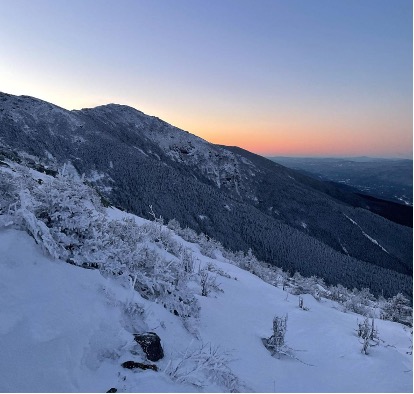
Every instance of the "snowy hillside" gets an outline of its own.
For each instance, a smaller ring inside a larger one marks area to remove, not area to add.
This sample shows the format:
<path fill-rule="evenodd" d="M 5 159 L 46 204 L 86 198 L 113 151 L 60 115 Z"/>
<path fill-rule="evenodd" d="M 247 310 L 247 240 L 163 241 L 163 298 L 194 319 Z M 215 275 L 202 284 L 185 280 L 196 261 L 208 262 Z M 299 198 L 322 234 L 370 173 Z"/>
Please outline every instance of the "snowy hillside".
<path fill-rule="evenodd" d="M 252 255 L 228 252 L 217 243 L 171 222 L 166 226 L 154 215 L 154 221 L 149 221 L 113 208 L 103 208 L 93 192 L 68 167 L 56 178 L 10 163 L 9 167 L 1 169 L 0 260 L 0 391 L 71 392 L 104 392 L 112 388 L 120 392 L 218 392 L 225 391 L 286 392 L 412 392 L 412 331 L 409 326 L 379 318 L 395 319 L 389 313 L 391 302 L 377 301 L 367 292 L 349 291 L 340 286 L 328 287 L 319 279 L 306 280 L 297 274 L 290 279 L 284 272 L 259 263 Z M 285 343 L 274 356 L 263 344 L 274 334 L 272 324 L 275 316 L 287 319 Z M 163 357 L 154 362 L 133 335 L 155 332 L 161 340 Z M 363 339 L 357 335 L 365 316 L 351 312 L 352 307 L 374 318 L 375 332 L 366 353 L 361 352 Z M 136 369 L 123 368 L 122 364 L 129 361 L 140 363 Z"/>
<path fill-rule="evenodd" d="M 356 331 L 358 315 L 341 313 L 331 301 L 316 302 L 310 295 L 303 298 L 310 311 L 299 310 L 297 298 L 265 283 L 251 274 L 232 265 L 215 260 L 215 264 L 233 278 L 220 277 L 220 286 L 224 291 L 209 297 L 198 296 L 201 308 L 198 341 L 182 327 L 179 319 L 154 302 L 150 302 L 122 287 L 116 280 L 103 278 L 97 271 L 87 270 L 45 257 L 27 234 L 14 230 L 1 230 L 0 235 L 0 254 L 2 258 L 0 281 L 1 324 L 0 391 L 39 391 L 48 392 L 71 391 L 106 391 L 112 387 L 122 391 L 148 392 L 157 391 L 173 392 L 199 391 L 194 385 L 173 382 L 164 372 L 169 362 L 177 363 L 188 346 L 198 347 L 203 343 L 219 347 L 220 351 L 228 351 L 231 371 L 252 391 L 267 392 L 277 391 L 282 392 L 380 392 L 387 391 L 412 392 L 412 356 L 406 354 L 410 345 L 410 331 L 400 324 L 378 320 L 377 324 L 382 342 L 368 356 L 361 354 Z M 121 367 L 122 362 L 130 360 L 141 361 L 141 357 L 131 354 L 134 345 L 124 309 L 127 304 L 138 305 L 142 308 L 142 315 L 135 324 L 143 330 L 155 331 L 161 338 L 166 358 L 158 362 L 159 372 L 149 371 L 132 372 Z M 289 315 L 286 341 L 300 361 L 284 357 L 280 359 L 272 357 L 262 344 L 261 338 L 270 336 L 273 315 Z M 222 391 L 227 389 L 211 383 L 204 377 L 189 375 L 187 380 L 200 379 L 206 391 Z M 198 253 L 197 257 L 202 265 L 212 261 Z"/>

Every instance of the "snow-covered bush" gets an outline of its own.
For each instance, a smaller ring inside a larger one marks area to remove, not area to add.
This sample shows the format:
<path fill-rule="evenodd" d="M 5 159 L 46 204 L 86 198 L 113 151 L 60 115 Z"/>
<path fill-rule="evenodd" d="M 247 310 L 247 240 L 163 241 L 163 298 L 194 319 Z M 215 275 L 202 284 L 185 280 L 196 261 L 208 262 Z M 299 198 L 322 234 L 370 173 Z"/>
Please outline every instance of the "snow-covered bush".
<path fill-rule="evenodd" d="M 196 232 L 193 230 L 187 227 L 178 231 L 178 235 L 182 237 L 185 240 L 189 242 L 196 243 L 198 242 L 199 238 Z"/>
<path fill-rule="evenodd" d="M 51 177 L 42 183 L 35 182 L 25 170 L 21 169 L 18 180 L 23 187 L 18 194 L 18 201 L 11 215 L 13 222 L 33 236 L 37 243 L 51 256 L 85 268 L 98 268 L 103 275 L 129 280 L 131 289 L 138 291 L 143 297 L 160 303 L 172 313 L 186 320 L 185 325 L 190 326 L 189 321 L 196 321 L 199 314 L 198 303 L 194 296 L 187 288 L 194 267 L 192 255 L 188 253 L 182 255 L 182 247 L 173 237 L 171 230 L 163 228 L 161 218 L 140 227 L 133 218 L 111 221 L 106 217 L 98 195 L 75 174 L 61 171 L 55 179 Z M 173 255 L 169 260 L 160 249 L 165 250 Z"/>
<path fill-rule="evenodd" d="M 210 262 L 206 265 L 206 270 L 210 272 L 215 273 L 220 276 L 227 277 L 225 278 L 231 279 L 232 277 L 228 273 L 217 267 L 214 263 Z"/>
<path fill-rule="evenodd" d="M 230 392 L 244 391 L 242 382 L 239 379 L 231 370 L 227 364 L 231 361 L 229 353 L 216 346 L 209 344 L 203 344 L 198 347 L 193 347 L 189 346 L 180 358 L 170 361 L 165 369 L 165 373 L 174 381 L 180 383 L 188 383 L 200 388 L 204 387 L 206 381 L 212 382 L 217 384 Z"/>
<path fill-rule="evenodd" d="M 162 218 L 156 218 L 154 213 L 154 220 L 151 222 L 143 224 L 142 227 L 150 241 L 157 243 L 161 248 L 172 254 L 177 257 L 179 257 L 181 253 L 182 245 L 176 241 L 173 237 L 173 233 L 170 229 L 163 226 L 163 222 Z"/>
<path fill-rule="evenodd" d="M 216 254 L 215 252 L 217 248 L 213 241 L 212 243 L 210 240 L 205 234 L 201 233 L 199 236 L 199 240 L 198 242 L 200 246 L 200 251 L 204 256 L 212 258 L 216 258 Z"/>
<path fill-rule="evenodd" d="M 402 323 L 408 325 L 412 326 L 412 320 L 413 310 L 410 305 L 410 301 L 399 292 L 397 295 L 389 299 L 382 304 L 381 318 L 385 320 L 389 320 Z"/>
<path fill-rule="evenodd" d="M 321 296 L 321 288 L 323 288 L 319 283 L 320 279 L 315 276 L 307 277 L 302 277 L 297 271 L 292 278 L 292 288 L 291 293 L 295 295 L 310 294 L 317 300 L 319 301 Z"/>
<path fill-rule="evenodd" d="M 342 303 L 346 301 L 350 295 L 350 293 L 348 289 L 347 289 L 343 286 L 339 284 L 335 286 L 331 286 L 328 288 L 328 292 L 326 296 L 326 297 L 335 301 Z"/>
<path fill-rule="evenodd" d="M 201 289 L 201 295 L 207 297 L 212 291 L 217 292 L 222 291 L 222 290 L 217 282 L 217 276 L 211 273 L 208 270 L 204 269 L 199 271 L 198 275 L 200 283 Z"/>
<path fill-rule="evenodd" d="M 367 316 L 362 323 L 358 323 L 358 328 L 357 333 L 359 338 L 360 336 L 362 345 L 361 352 L 368 356 L 368 351 L 369 347 L 377 346 L 379 344 L 379 340 L 378 333 L 374 325 L 374 319 L 372 319 L 371 324 Z"/>
<path fill-rule="evenodd" d="M 375 298 L 370 292 L 368 288 L 365 288 L 361 290 L 355 289 L 354 288 L 352 292 L 344 302 L 343 304 L 345 309 L 345 311 L 349 311 L 357 313 L 366 316 L 374 314 L 374 309 L 376 305 L 374 302 Z"/>
<path fill-rule="evenodd" d="M 178 230 L 181 230 L 181 227 L 179 222 L 175 219 L 170 219 L 167 225 L 167 227 L 170 229 L 177 233 L 178 233 Z"/>
<path fill-rule="evenodd" d="M 181 251 L 180 261 L 182 268 L 182 269 L 186 274 L 190 275 L 194 273 L 195 265 L 195 260 L 192 251 L 188 248 L 183 248 Z"/>
<path fill-rule="evenodd" d="M 16 202 L 18 198 L 18 191 L 13 178 L 10 174 L 6 173 L 2 173 L 0 177 L 0 215 L 8 212 L 10 205 Z"/>
<path fill-rule="evenodd" d="M 282 355 L 290 355 L 288 347 L 285 344 L 285 337 L 287 329 L 287 322 L 288 316 L 286 315 L 282 317 L 280 316 L 275 316 L 273 320 L 273 333 L 271 337 L 262 339 L 265 346 L 272 354 L 272 356 L 276 355 L 278 358 Z"/>

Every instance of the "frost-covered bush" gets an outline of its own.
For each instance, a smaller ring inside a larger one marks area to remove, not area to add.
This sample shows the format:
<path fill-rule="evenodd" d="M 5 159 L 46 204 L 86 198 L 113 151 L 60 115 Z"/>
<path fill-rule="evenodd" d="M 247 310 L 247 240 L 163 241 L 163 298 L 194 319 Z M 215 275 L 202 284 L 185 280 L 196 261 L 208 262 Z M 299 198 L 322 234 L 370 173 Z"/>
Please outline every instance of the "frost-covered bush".
<path fill-rule="evenodd" d="M 177 257 L 179 257 L 181 253 L 182 245 L 173 238 L 173 233 L 170 229 L 163 226 L 163 222 L 161 218 L 155 218 L 154 221 L 143 224 L 142 228 L 145 232 L 149 240 L 159 245 L 159 247 L 163 249 Z"/>
<path fill-rule="evenodd" d="M 17 188 L 15 184 L 14 179 L 10 174 L 6 173 L 2 173 L 0 177 L 0 215 L 8 212 L 10 206 L 17 201 L 18 197 L 18 193 Z"/>
<path fill-rule="evenodd" d="M 320 300 L 323 281 L 315 276 L 307 277 L 302 277 L 297 271 L 292 278 L 292 288 L 291 293 L 295 295 L 310 294 L 317 300 Z"/>
<path fill-rule="evenodd" d="M 163 228 L 161 220 L 157 219 L 153 222 L 143 226 L 138 225 L 133 218 L 111 221 L 106 217 L 98 195 L 75 174 L 60 172 L 55 179 L 51 177 L 43 183 L 36 183 L 25 170 L 21 169 L 18 179 L 21 186 L 18 195 L 18 199 L 11 216 L 16 225 L 31 234 L 38 244 L 51 256 L 85 268 L 98 268 L 103 275 L 114 277 L 129 283 L 131 289 L 140 293 L 143 297 L 162 304 L 171 312 L 185 320 L 185 324 L 189 327 L 197 320 L 199 313 L 198 303 L 187 287 L 191 274 L 194 269 L 192 257 L 189 253 L 182 255 L 182 247 L 173 237 L 171 230 Z M 159 249 L 166 250 L 177 257 L 166 258 L 164 252 Z"/>
<path fill-rule="evenodd" d="M 346 301 L 349 298 L 350 294 L 349 290 L 347 289 L 343 286 L 339 284 L 335 286 L 331 286 L 328 288 L 328 292 L 326 296 L 326 297 L 335 301 L 342 303 Z"/>
<path fill-rule="evenodd" d="M 218 274 L 220 276 L 227 277 L 225 278 L 231 279 L 232 277 L 228 273 L 217 267 L 214 263 L 210 262 L 206 265 L 206 270 L 210 272 Z"/>
<path fill-rule="evenodd" d="M 374 314 L 374 309 L 376 305 L 375 301 L 375 297 L 371 294 L 368 288 L 365 288 L 361 290 L 353 289 L 352 293 L 348 295 L 347 299 L 343 303 L 345 311 L 349 311 L 357 313 L 366 316 Z"/>
<path fill-rule="evenodd" d="M 375 346 L 379 345 L 379 341 L 378 332 L 375 327 L 373 317 L 370 324 L 369 320 L 367 316 L 362 323 L 358 323 L 357 335 L 360 339 L 362 345 L 361 352 L 368 356 L 369 352 L 369 348 Z"/>
<path fill-rule="evenodd" d="M 273 320 L 273 332 L 272 336 L 264 340 L 264 343 L 267 349 L 271 351 L 272 355 L 276 355 L 278 356 L 282 354 L 286 354 L 287 349 L 285 343 L 285 337 L 287 329 L 287 315 L 282 317 L 275 316 Z"/>
<path fill-rule="evenodd" d="M 178 233 L 181 228 L 180 224 L 176 219 L 172 219 L 168 221 L 167 227 L 177 233 Z"/>
<path fill-rule="evenodd" d="M 242 383 L 236 375 L 231 370 L 227 364 L 231 361 L 229 353 L 216 346 L 209 344 L 203 344 L 198 347 L 193 347 L 189 346 L 179 359 L 170 360 L 164 372 L 174 381 L 181 383 L 186 383 L 191 384 L 199 388 L 205 387 L 205 382 L 208 381 L 216 384 L 231 392 L 245 391 Z"/>
<path fill-rule="evenodd" d="M 203 236 L 201 239 L 199 245 L 200 243 L 200 251 L 204 256 L 212 258 L 216 258 L 216 247 L 213 243 L 208 241 L 208 240 L 203 233 L 202 236 Z"/>
<path fill-rule="evenodd" d="M 99 226 L 97 223 L 102 215 L 98 195 L 78 179 L 61 172 L 56 178 L 52 178 L 40 185 L 31 185 L 19 192 L 19 207 L 16 212 L 17 217 L 22 218 L 22 224 L 38 243 L 43 244 L 52 256 L 77 264 L 82 264 L 81 251 L 85 241 L 94 237 Z"/>
<path fill-rule="evenodd" d="M 195 260 L 192 251 L 188 248 L 183 248 L 181 251 L 180 262 L 182 269 L 186 275 L 191 275 L 194 273 L 195 267 Z"/>
<path fill-rule="evenodd" d="M 187 227 L 186 228 L 179 230 L 178 235 L 179 235 L 185 240 L 189 242 L 196 243 L 198 242 L 199 238 L 197 233 L 193 230 Z"/>
<path fill-rule="evenodd" d="M 212 292 L 218 292 L 222 291 L 222 290 L 217 282 L 217 276 L 211 273 L 208 270 L 204 269 L 199 271 L 198 276 L 200 282 L 201 290 L 201 295 L 206 297 Z"/>
<path fill-rule="evenodd" d="M 381 319 L 388 320 L 401 323 L 412 326 L 412 320 L 413 310 L 410 305 L 410 301 L 400 293 L 393 297 L 382 303 Z"/>

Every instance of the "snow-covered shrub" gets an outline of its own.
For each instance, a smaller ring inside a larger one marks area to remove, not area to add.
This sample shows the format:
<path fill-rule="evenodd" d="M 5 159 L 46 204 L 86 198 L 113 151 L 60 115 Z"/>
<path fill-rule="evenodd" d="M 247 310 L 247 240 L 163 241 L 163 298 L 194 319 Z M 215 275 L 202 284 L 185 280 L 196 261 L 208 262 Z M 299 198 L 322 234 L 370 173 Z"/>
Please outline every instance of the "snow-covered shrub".
<path fill-rule="evenodd" d="M 368 356 L 368 351 L 369 347 L 376 346 L 379 344 L 379 340 L 378 333 L 374 325 L 374 319 L 372 319 L 371 324 L 367 316 L 362 323 L 358 323 L 358 328 L 357 333 L 361 340 L 362 347 L 360 351 Z"/>
<path fill-rule="evenodd" d="M 85 268 L 98 268 L 104 276 L 112 276 L 124 281 L 129 280 L 131 289 L 138 291 L 143 297 L 160 303 L 173 313 L 189 321 L 198 318 L 199 310 L 197 301 L 187 287 L 190 276 L 189 271 L 194 270 L 192 257 L 188 253 L 183 257 L 185 268 L 180 260 L 182 256 L 181 245 L 175 241 L 170 230 L 164 228 L 160 218 L 148 225 L 140 226 L 132 218 L 112 221 L 106 217 L 98 195 L 76 175 L 61 172 L 56 178 L 50 178 L 42 184 L 35 182 L 26 171 L 22 170 L 18 178 L 23 188 L 18 195 L 18 202 L 12 213 L 13 222 L 33 236 L 37 243 L 51 256 Z M 180 258 L 166 259 L 164 253 L 156 245 L 176 255 Z"/>
<path fill-rule="evenodd" d="M 366 316 L 374 314 L 374 309 L 376 305 L 374 302 L 375 298 L 370 292 L 368 288 L 365 288 L 361 290 L 355 289 L 350 293 L 346 299 L 343 304 L 346 311 L 350 311 Z"/>
<path fill-rule="evenodd" d="M 19 194 L 20 206 L 15 214 L 23 219 L 24 226 L 37 242 L 42 244 L 52 256 L 80 265 L 83 263 L 80 251 L 84 244 L 85 240 L 93 238 L 98 227 L 95 220 L 99 220 L 100 210 L 99 199 L 95 192 L 78 179 L 61 173 L 55 178 L 51 178 L 43 184 L 24 189 Z"/>
<path fill-rule="evenodd" d="M 305 277 L 301 276 L 297 271 L 292 278 L 292 288 L 291 293 L 295 295 L 310 294 L 317 300 L 320 301 L 320 296 L 322 286 L 319 285 L 317 276 Z"/>
<path fill-rule="evenodd" d="M 10 174 L 6 173 L 2 173 L 0 177 L 0 215 L 8 212 L 10 205 L 16 202 L 18 198 L 18 191 L 13 178 Z"/>
<path fill-rule="evenodd" d="M 215 259 L 216 257 L 216 251 L 222 249 L 221 244 L 202 233 L 199 236 L 198 244 L 200 245 L 200 251 L 204 256 L 209 257 Z"/>
<path fill-rule="evenodd" d="M 62 253 L 64 253 L 63 249 L 55 240 L 48 226 L 37 218 L 33 212 L 35 205 L 27 189 L 19 192 L 19 208 L 13 213 L 15 219 L 23 229 L 27 231 L 47 254 L 54 258 L 61 258 Z"/>
<path fill-rule="evenodd" d="M 183 248 L 181 251 L 180 261 L 182 268 L 182 269 L 186 274 L 190 275 L 194 273 L 195 265 L 195 260 L 192 251 L 188 248 Z"/>
<path fill-rule="evenodd" d="M 222 290 L 217 282 L 217 276 L 212 274 L 208 271 L 208 270 L 204 269 L 199 271 L 198 275 L 200 283 L 201 289 L 201 295 L 207 297 L 212 291 L 217 292 L 222 291 Z"/>
<path fill-rule="evenodd" d="M 410 305 L 410 301 L 399 292 L 397 295 L 383 302 L 382 306 L 381 319 L 388 320 L 398 322 L 408 325 L 412 325 L 412 320 L 413 310 Z"/>
<path fill-rule="evenodd" d="M 180 358 L 170 361 L 165 369 L 165 373 L 174 381 L 180 383 L 188 383 L 200 388 L 204 386 L 206 381 L 214 383 L 222 387 L 230 392 L 244 391 L 242 382 L 239 379 L 231 370 L 227 364 L 231 361 L 229 353 L 216 346 L 209 344 L 203 344 L 198 347 L 193 347 L 189 346 Z"/>
<path fill-rule="evenodd" d="M 273 320 L 273 335 L 267 339 L 264 340 L 264 343 L 267 349 L 271 351 L 272 355 L 280 356 L 282 354 L 286 354 L 287 349 L 285 343 L 285 336 L 287 329 L 287 315 L 282 317 L 275 316 Z"/>
<path fill-rule="evenodd" d="M 350 293 L 348 289 L 347 289 L 343 286 L 339 284 L 335 286 L 331 286 L 328 288 L 328 292 L 326 296 L 328 298 L 338 302 L 343 303 L 347 300 L 350 295 Z"/>
<path fill-rule="evenodd" d="M 255 269 L 258 264 L 258 261 L 254 255 L 251 249 L 249 249 L 247 253 L 242 257 L 244 258 L 239 258 L 239 267 L 243 269 L 251 272 L 254 273 Z"/>
<path fill-rule="evenodd" d="M 199 238 L 196 232 L 193 230 L 187 227 L 183 229 L 181 229 L 178 233 L 178 235 L 182 237 L 185 240 L 192 243 L 197 243 Z"/>
<path fill-rule="evenodd" d="M 154 242 L 160 246 L 163 249 L 177 257 L 179 257 L 181 252 L 182 245 L 173 238 L 173 234 L 171 230 L 163 226 L 163 222 L 162 218 L 156 218 L 154 214 L 155 219 L 151 222 L 143 224 L 142 227 L 150 241 Z"/>
<path fill-rule="evenodd" d="M 177 233 L 178 233 L 180 229 L 181 231 L 181 227 L 179 222 L 175 219 L 170 219 L 167 225 L 167 227 Z"/>
<path fill-rule="evenodd" d="M 210 262 L 206 265 L 206 267 L 207 271 L 218 274 L 218 275 L 231 279 L 232 277 L 228 273 L 217 267 L 214 263 Z"/>

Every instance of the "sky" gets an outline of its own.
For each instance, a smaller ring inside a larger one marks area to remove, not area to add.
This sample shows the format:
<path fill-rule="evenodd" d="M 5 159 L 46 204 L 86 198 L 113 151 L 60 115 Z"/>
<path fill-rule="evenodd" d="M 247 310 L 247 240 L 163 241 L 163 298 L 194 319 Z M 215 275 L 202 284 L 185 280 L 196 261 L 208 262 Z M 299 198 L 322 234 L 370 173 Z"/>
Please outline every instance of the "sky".
<path fill-rule="evenodd" d="M 215 143 L 238 146 L 263 155 L 413 157 L 413 6 L 411 0 L 73 0 L 0 0 L 0 91 L 34 96 L 69 109 L 78 109 L 114 102 L 129 105 Z"/>

